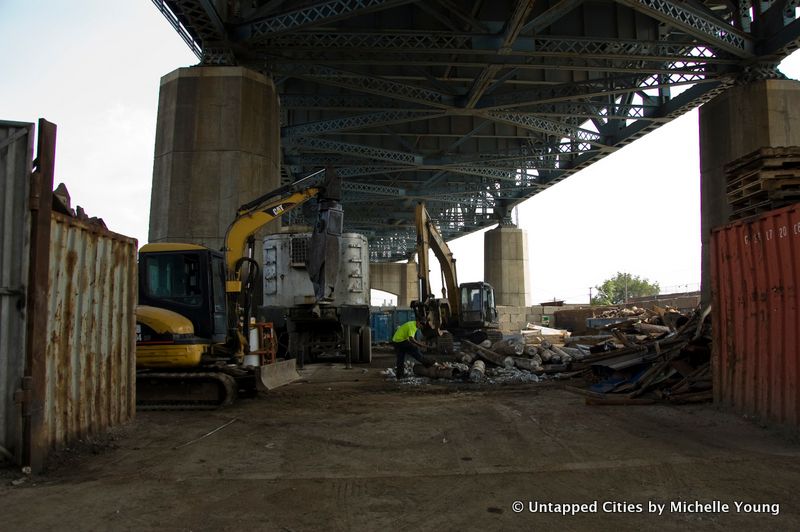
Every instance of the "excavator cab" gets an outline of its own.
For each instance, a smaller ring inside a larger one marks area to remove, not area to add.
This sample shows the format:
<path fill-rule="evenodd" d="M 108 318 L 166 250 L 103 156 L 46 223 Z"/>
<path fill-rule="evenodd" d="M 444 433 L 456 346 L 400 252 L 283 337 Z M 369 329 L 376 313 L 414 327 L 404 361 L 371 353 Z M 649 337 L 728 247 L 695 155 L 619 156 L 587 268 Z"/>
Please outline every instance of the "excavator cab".
<path fill-rule="evenodd" d="M 196 337 L 207 339 L 209 343 L 225 342 L 227 331 L 224 254 L 196 245 L 159 243 L 145 245 L 139 252 L 139 304 L 173 311 L 187 318 L 192 323 Z"/>
<path fill-rule="evenodd" d="M 461 314 L 459 318 L 460 325 L 465 328 L 478 328 L 497 327 L 498 314 L 495 305 L 494 292 L 492 287 L 488 283 L 482 282 L 473 282 L 471 283 L 465 283 L 460 286 L 461 308 Z"/>

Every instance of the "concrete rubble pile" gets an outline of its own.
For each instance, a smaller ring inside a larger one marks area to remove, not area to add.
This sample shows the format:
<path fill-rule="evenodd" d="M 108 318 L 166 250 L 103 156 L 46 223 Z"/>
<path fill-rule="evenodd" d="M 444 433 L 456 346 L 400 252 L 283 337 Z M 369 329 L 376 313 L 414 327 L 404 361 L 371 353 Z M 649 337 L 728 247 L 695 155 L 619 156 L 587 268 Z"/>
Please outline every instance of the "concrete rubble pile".
<path fill-rule="evenodd" d="M 624 320 L 605 326 L 605 334 L 581 337 L 570 337 L 569 332 L 542 327 L 493 343 L 487 340 L 478 345 L 465 339 L 458 343 L 455 358 L 429 367 L 406 360 L 406 373 L 412 376 L 402 382 L 421 386 L 435 381 L 492 384 L 532 383 L 557 379 L 585 379 L 589 387 L 567 386 L 568 390 L 585 395 L 587 404 L 651 404 L 657 402 L 684 403 L 712 400 L 710 364 L 711 345 L 710 324 L 710 309 L 699 309 L 688 315 L 669 308 L 654 307 L 654 310 L 622 309 Z M 386 375 L 394 379 L 394 370 L 388 369 Z M 549 339 L 561 339 L 555 343 Z"/>
<path fill-rule="evenodd" d="M 439 362 L 430 368 L 406 360 L 406 373 L 415 375 L 403 381 L 410 384 L 423 384 L 433 381 L 465 382 L 483 384 L 503 384 L 536 383 L 544 380 L 567 378 L 573 375 L 568 370 L 573 361 L 581 360 L 589 354 L 589 350 L 561 347 L 544 340 L 538 345 L 528 345 L 519 339 L 509 338 L 493 343 L 487 340 L 480 345 L 465 340 L 461 341 L 454 360 Z M 395 371 L 391 368 L 384 373 L 390 378 L 395 376 Z"/>
<path fill-rule="evenodd" d="M 572 391 L 586 395 L 586 404 L 613 404 L 628 405 L 660 402 L 681 403 L 708 401 L 712 399 L 710 362 L 711 350 L 710 307 L 703 310 L 699 309 L 689 316 L 662 309 L 656 309 L 659 320 L 649 317 L 646 321 L 628 320 L 610 327 L 612 338 L 597 343 L 589 348 L 590 354 L 574 365 L 571 369 L 583 372 L 582 376 L 593 382 L 588 388 L 566 387 Z"/>

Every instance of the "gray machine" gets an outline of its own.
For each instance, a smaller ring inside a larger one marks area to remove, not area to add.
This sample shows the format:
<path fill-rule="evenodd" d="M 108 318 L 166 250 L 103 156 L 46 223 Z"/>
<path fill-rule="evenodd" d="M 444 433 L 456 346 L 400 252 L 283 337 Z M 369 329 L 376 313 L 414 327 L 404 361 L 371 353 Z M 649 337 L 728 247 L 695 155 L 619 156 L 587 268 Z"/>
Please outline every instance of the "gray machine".
<path fill-rule="evenodd" d="M 370 290 L 369 285 L 369 259 L 367 238 L 354 232 L 341 235 L 338 271 L 331 300 L 327 300 L 317 304 L 314 287 L 306 270 L 308 264 L 311 232 L 298 233 L 283 233 L 266 236 L 263 241 L 264 263 L 263 294 L 269 305 L 261 308 L 259 314 L 261 321 L 271 321 L 278 332 L 280 351 L 289 357 L 296 358 L 299 364 L 316 361 L 323 354 L 349 351 L 352 362 L 367 363 L 371 361 L 371 332 L 369 321 Z"/>

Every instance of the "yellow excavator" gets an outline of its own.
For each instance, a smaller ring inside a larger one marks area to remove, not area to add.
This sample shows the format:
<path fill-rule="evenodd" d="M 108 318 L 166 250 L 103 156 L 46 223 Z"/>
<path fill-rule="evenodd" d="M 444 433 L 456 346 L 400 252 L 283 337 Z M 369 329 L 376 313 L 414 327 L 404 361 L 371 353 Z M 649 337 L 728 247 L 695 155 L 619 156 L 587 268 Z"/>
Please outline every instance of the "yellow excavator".
<path fill-rule="evenodd" d="M 415 220 L 417 233 L 418 277 L 418 299 L 411 304 L 417 318 L 423 321 L 422 334 L 429 344 L 433 345 L 442 353 L 452 353 L 454 338 L 464 338 L 477 343 L 487 339 L 494 342 L 502 339 L 492 285 L 484 282 L 475 282 L 459 284 L 457 280 L 456 261 L 451 250 L 431 219 L 424 203 L 419 202 L 416 209 Z M 439 263 L 443 280 L 443 298 L 436 298 L 432 292 L 429 277 L 429 250 L 433 252 Z"/>
<path fill-rule="evenodd" d="M 252 337 L 249 330 L 253 293 L 259 277 L 259 266 L 253 258 L 256 230 L 314 198 L 316 202 L 317 220 L 311 237 L 308 269 L 318 303 L 332 300 L 338 266 L 338 250 L 343 221 L 340 180 L 330 168 L 310 175 L 292 184 L 279 188 L 239 208 L 236 216 L 226 233 L 223 250 L 218 251 L 194 244 L 153 243 L 143 246 L 139 253 L 139 303 L 136 312 L 137 409 L 207 409 L 232 404 L 239 394 L 271 389 L 299 377 L 294 359 L 254 365 L 248 340 Z"/>

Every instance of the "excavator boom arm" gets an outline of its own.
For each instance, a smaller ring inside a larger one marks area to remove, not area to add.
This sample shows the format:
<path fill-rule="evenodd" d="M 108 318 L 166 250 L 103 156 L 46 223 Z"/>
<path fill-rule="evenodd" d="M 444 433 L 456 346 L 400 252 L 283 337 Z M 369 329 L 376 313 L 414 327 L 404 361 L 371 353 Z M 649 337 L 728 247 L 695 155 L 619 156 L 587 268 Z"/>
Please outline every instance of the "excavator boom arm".
<path fill-rule="evenodd" d="M 247 241 L 254 233 L 268 223 L 300 206 L 312 198 L 316 198 L 322 203 L 338 203 L 341 197 L 341 180 L 332 169 L 328 168 L 314 173 L 289 185 L 278 188 L 238 208 L 237 216 L 226 232 L 225 245 L 226 264 L 229 272 L 234 272 L 236 263 L 241 257 L 246 256 Z"/>
<path fill-rule="evenodd" d="M 331 280 L 338 269 L 339 237 L 341 233 L 342 220 L 340 200 L 341 196 L 341 181 L 331 167 L 312 174 L 289 185 L 281 187 L 239 208 L 236 217 L 226 232 L 224 250 L 227 274 L 225 291 L 228 299 L 228 327 L 231 335 L 235 336 L 239 334 L 237 330 L 240 319 L 245 320 L 243 333 L 247 333 L 251 298 L 257 266 L 249 267 L 247 281 L 243 284 L 240 266 L 245 262 L 255 263 L 248 249 L 255 232 L 270 222 L 314 198 L 319 201 L 318 216 L 312 237 L 312 249 L 308 270 L 318 301 L 331 297 L 335 280 Z M 236 303 L 241 294 L 244 300 L 241 306 Z"/>
<path fill-rule="evenodd" d="M 247 239 L 265 225 L 279 217 L 290 212 L 307 201 L 318 196 L 320 192 L 320 187 L 311 187 L 306 189 L 281 195 L 277 197 L 273 196 L 273 201 L 267 201 L 258 209 L 254 209 L 244 213 L 240 213 L 232 224 L 228 228 L 225 240 L 225 250 L 226 264 L 229 272 L 233 272 L 238 259 L 246 254 Z"/>
<path fill-rule="evenodd" d="M 417 205 L 416 216 L 418 264 L 418 277 L 421 287 L 420 300 L 422 301 L 430 295 L 430 288 L 428 254 L 428 250 L 432 250 L 439 263 L 443 275 L 447 298 L 452 312 L 458 316 L 460 312 L 460 302 L 455 259 L 451 250 L 431 219 L 423 202 L 421 202 Z"/>

